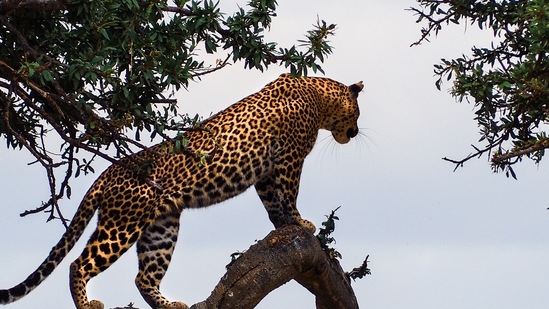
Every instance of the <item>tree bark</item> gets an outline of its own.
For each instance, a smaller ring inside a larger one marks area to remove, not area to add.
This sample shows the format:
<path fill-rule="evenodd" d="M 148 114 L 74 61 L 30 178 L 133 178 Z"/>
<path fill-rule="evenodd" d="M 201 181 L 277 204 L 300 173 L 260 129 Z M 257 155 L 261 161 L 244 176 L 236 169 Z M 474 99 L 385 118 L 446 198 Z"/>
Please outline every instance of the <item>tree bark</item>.
<path fill-rule="evenodd" d="M 349 309 L 358 308 L 358 304 L 349 281 L 336 258 L 332 259 L 325 254 L 315 236 L 298 226 L 285 226 L 272 232 L 252 247 L 229 266 L 227 271 L 209 297 L 204 301 L 191 306 L 191 309 L 206 309 L 253 308 L 269 293 L 283 284 L 294 279 L 316 296 L 316 308 L 321 309 Z"/>

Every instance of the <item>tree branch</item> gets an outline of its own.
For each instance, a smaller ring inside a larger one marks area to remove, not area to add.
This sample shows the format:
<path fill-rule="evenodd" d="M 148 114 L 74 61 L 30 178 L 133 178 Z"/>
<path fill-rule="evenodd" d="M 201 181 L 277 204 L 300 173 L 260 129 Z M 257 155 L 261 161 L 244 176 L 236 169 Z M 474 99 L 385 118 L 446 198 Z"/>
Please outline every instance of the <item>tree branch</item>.
<path fill-rule="evenodd" d="M 501 144 L 501 139 L 497 142 L 493 142 L 486 146 L 485 148 L 481 149 L 473 145 L 471 145 L 475 150 L 475 152 L 460 160 L 456 160 L 445 157 L 441 159 L 455 164 L 454 173 L 459 167 L 463 167 L 464 163 L 468 161 L 473 158 L 479 158 L 485 153 L 490 153 L 493 149 L 494 148 Z"/>
<path fill-rule="evenodd" d="M 349 281 L 336 258 L 331 260 L 322 249 L 316 237 L 308 232 L 304 228 L 296 226 L 285 226 L 272 232 L 250 248 L 229 266 L 227 272 L 222 278 L 209 297 L 204 301 L 191 306 L 191 309 L 227 308 L 253 308 L 269 293 L 283 284 L 294 279 L 316 296 L 316 308 L 341 308 L 349 309 L 358 308 L 358 304 Z"/>
<path fill-rule="evenodd" d="M 540 150 L 549 149 L 549 138 L 545 138 L 540 140 L 539 140 L 532 144 L 527 146 L 514 149 L 505 153 L 496 153 L 492 158 L 492 162 L 495 164 L 504 164 L 511 159 L 525 155 L 528 155 Z"/>

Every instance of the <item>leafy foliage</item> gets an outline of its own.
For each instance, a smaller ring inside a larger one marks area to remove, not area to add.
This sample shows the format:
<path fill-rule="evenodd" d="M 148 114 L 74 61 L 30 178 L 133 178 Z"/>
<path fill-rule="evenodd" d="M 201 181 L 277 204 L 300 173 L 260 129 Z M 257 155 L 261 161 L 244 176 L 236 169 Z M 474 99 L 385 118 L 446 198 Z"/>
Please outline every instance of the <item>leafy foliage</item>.
<path fill-rule="evenodd" d="M 318 233 L 316 236 L 320 243 L 321 247 L 328 255 L 331 259 L 338 258 L 342 258 L 342 255 L 336 250 L 329 245 L 336 242 L 334 238 L 330 235 L 335 231 L 335 221 L 340 219 L 334 214 L 341 207 L 338 207 L 330 213 L 331 214 L 326 216 L 327 220 L 322 223 L 323 228 L 320 228 Z"/>
<path fill-rule="evenodd" d="M 367 275 L 371 275 L 371 271 L 368 267 L 368 260 L 369 256 L 368 254 L 362 264 L 358 267 L 353 268 L 350 272 L 345 273 L 348 278 L 353 280 L 354 281 L 357 279 L 361 279 L 365 277 Z"/>
<path fill-rule="evenodd" d="M 342 254 L 330 245 L 336 242 L 335 238 L 330 235 L 335 231 L 335 221 L 340 219 L 335 214 L 340 208 L 339 206 L 330 213 L 331 214 L 326 216 L 327 220 L 322 223 L 323 228 L 320 228 L 318 233 L 316 237 L 319 241 L 320 245 L 322 249 L 327 255 L 331 259 L 342 258 Z M 346 278 L 356 280 L 361 279 L 367 275 L 369 275 L 372 273 L 368 267 L 368 261 L 369 255 L 367 255 L 365 259 L 361 265 L 352 269 L 350 272 L 345 272 Z"/>
<path fill-rule="evenodd" d="M 456 164 L 456 168 L 471 158 L 480 156 L 486 153 L 491 154 L 492 165 L 495 171 L 505 171 L 506 175 L 517 178 L 511 166 L 526 157 L 539 164 L 549 145 L 549 139 L 546 132 L 549 112 L 549 62 L 547 56 L 549 49 L 549 2 L 542 0 L 508 1 L 476 0 L 450 0 L 446 1 L 426 0 L 418 0 L 419 7 L 410 9 L 418 16 L 417 22 L 426 23 L 421 31 L 422 36 L 415 44 L 428 40 L 431 35 L 436 35 L 445 25 L 465 23 L 475 25 L 479 28 L 493 33 L 494 39 L 489 47 L 472 47 L 470 55 L 464 55 L 455 59 L 443 59 L 435 67 L 434 71 L 437 76 L 436 87 L 440 90 L 443 81 L 453 79 L 451 94 L 459 100 L 472 100 L 475 106 L 475 117 L 480 129 L 480 141 L 486 146 L 479 148 L 474 146 L 475 152 L 461 160 L 445 159 Z"/>
<path fill-rule="evenodd" d="M 144 132 L 152 139 L 158 137 L 168 139 L 175 134 L 175 151 L 180 151 L 186 143 L 182 132 L 193 129 L 201 119 L 181 113 L 173 96 L 175 91 L 186 88 L 190 81 L 223 68 L 230 62 L 243 62 L 245 68 L 263 70 L 274 64 L 285 65 L 293 74 L 307 74 L 308 70 L 323 72 L 320 64 L 331 51 L 327 38 L 334 33 L 335 26 L 322 21 L 317 22 L 297 47 L 279 47 L 277 43 L 265 41 L 264 34 L 270 27 L 277 5 L 275 0 L 250 0 L 247 9 L 242 8 L 227 17 L 214 1 L 149 1 L 49 0 L 39 9 L 32 7 L 0 7 L 0 136 L 5 139 L 7 148 L 24 149 L 32 154 L 46 170 L 51 192 L 51 199 L 35 211 L 50 209 L 52 219 L 58 211 L 57 200 L 70 193 L 69 179 L 83 173 L 93 172 L 93 159 L 98 156 L 117 164 L 118 159 L 146 147 L 140 141 Z M 225 54 L 213 65 L 209 65 L 199 56 L 206 54 Z M 63 175 L 61 182 L 56 179 L 60 170 Z"/>

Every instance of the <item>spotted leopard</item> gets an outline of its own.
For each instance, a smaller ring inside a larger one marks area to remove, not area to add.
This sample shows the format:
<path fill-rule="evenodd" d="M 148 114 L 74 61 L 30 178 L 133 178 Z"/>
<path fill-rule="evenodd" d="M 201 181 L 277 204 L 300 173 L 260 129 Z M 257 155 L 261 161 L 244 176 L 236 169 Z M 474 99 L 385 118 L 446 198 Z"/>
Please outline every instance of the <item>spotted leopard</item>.
<path fill-rule="evenodd" d="M 159 291 L 159 285 L 168 268 L 178 236 L 179 219 L 183 209 L 204 207 L 221 202 L 241 193 L 249 187 L 254 186 L 275 228 L 288 224 L 300 225 L 312 233 L 316 230 L 313 224 L 301 218 L 296 206 L 300 177 L 304 160 L 314 146 L 320 128 L 329 130 L 338 143 L 345 144 L 358 134 L 357 120 L 359 116 L 358 95 L 363 88 L 362 82 L 347 86 L 328 78 L 312 77 L 295 77 L 284 74 L 258 91 L 205 120 L 198 129 L 184 134 L 189 146 L 180 152 L 169 151 L 171 140 L 142 151 L 111 166 L 99 176 L 84 197 L 68 229 L 39 267 L 21 283 L 12 288 L 0 290 L 0 304 L 11 303 L 25 296 L 45 280 L 77 242 L 97 209 L 98 224 L 81 255 L 70 265 L 70 290 L 77 309 L 99 309 L 104 307 L 100 301 L 87 299 L 86 286 L 90 279 L 106 269 L 136 242 L 140 269 L 134 283 L 151 308 L 181 309 L 189 307 L 181 302 L 169 302 Z M 135 158 L 153 162 L 151 171 L 146 178 L 123 163 L 135 162 Z"/>

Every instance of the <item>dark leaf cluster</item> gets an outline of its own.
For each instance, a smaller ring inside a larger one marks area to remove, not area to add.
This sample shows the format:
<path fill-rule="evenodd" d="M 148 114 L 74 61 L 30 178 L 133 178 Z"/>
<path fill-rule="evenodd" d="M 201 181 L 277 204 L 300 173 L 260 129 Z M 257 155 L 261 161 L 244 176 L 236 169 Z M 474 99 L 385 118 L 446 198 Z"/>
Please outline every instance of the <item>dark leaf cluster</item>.
<path fill-rule="evenodd" d="M 471 101 L 475 107 L 475 117 L 480 129 L 480 141 L 483 147 L 474 147 L 474 152 L 462 160 L 447 160 L 456 163 L 456 167 L 460 166 L 469 159 L 488 153 L 491 157 L 492 165 L 495 171 L 504 171 L 507 176 L 516 177 L 511 165 L 521 161 L 525 157 L 539 163 L 549 145 L 549 140 L 546 133 L 549 111 L 549 2 L 542 0 L 508 1 L 481 0 L 417 0 L 419 7 L 410 9 L 418 16 L 417 22 L 424 23 L 421 38 L 414 44 L 420 44 L 449 24 L 463 24 L 474 25 L 482 30 L 491 31 L 494 38 L 492 43 L 485 47 L 473 46 L 470 54 L 453 59 L 443 59 L 435 67 L 434 71 L 438 78 L 435 84 L 439 90 L 444 81 L 454 81 L 450 93 L 459 100 Z"/>
<path fill-rule="evenodd" d="M 368 254 L 362 264 L 358 267 L 353 268 L 350 272 L 346 272 L 346 276 L 350 279 L 356 280 L 357 279 L 361 279 L 365 277 L 367 275 L 371 275 L 371 271 L 368 267 L 368 260 L 369 256 Z"/>
<path fill-rule="evenodd" d="M 335 231 L 335 221 L 340 219 L 334 214 L 340 207 L 335 208 L 330 214 L 326 216 L 327 220 L 322 223 L 323 228 L 320 228 L 318 233 L 316 236 L 320 243 L 322 249 L 327 253 L 330 258 L 341 258 L 342 256 L 336 249 L 331 247 L 331 244 L 336 242 L 334 238 L 330 235 Z"/>
<path fill-rule="evenodd" d="M 326 215 L 326 221 L 322 222 L 322 228 L 320 228 L 318 233 L 316 237 L 319 241 L 320 245 L 322 249 L 330 259 L 342 258 L 342 254 L 330 245 L 336 243 L 336 239 L 330 235 L 335 231 L 335 222 L 340 219 L 334 214 L 341 208 L 339 207 L 331 211 L 330 215 Z M 361 265 L 352 269 L 350 272 L 346 272 L 345 274 L 348 279 L 361 279 L 367 275 L 369 275 L 372 273 L 368 267 L 368 261 L 369 255 L 367 255 L 365 259 Z"/>

